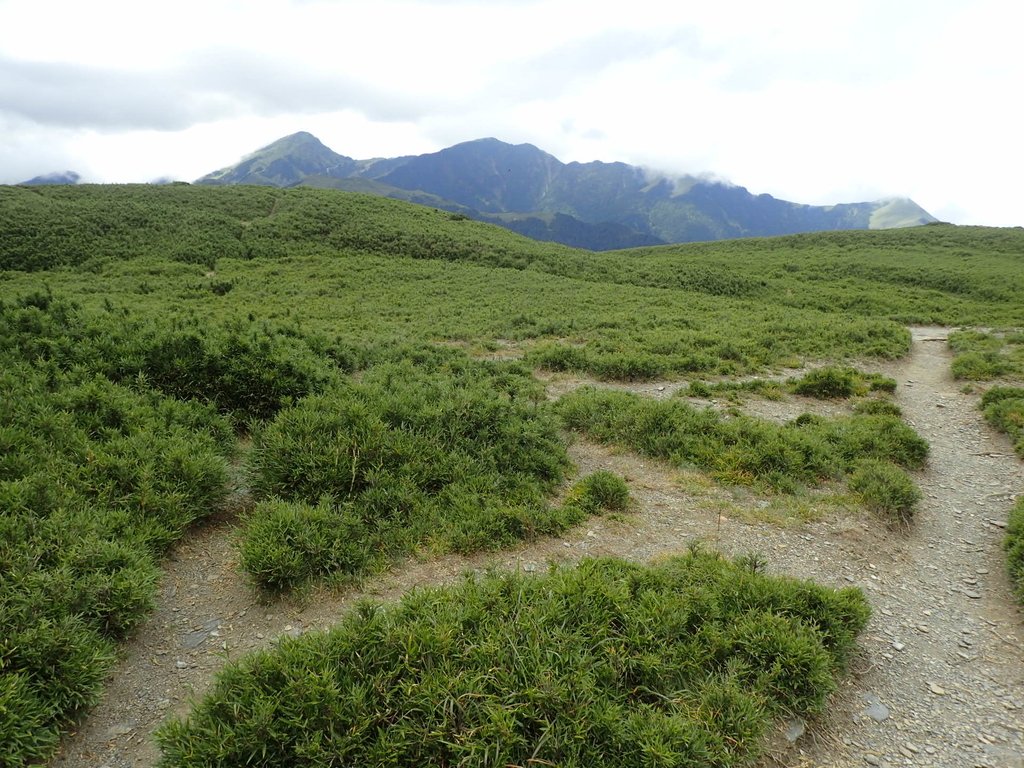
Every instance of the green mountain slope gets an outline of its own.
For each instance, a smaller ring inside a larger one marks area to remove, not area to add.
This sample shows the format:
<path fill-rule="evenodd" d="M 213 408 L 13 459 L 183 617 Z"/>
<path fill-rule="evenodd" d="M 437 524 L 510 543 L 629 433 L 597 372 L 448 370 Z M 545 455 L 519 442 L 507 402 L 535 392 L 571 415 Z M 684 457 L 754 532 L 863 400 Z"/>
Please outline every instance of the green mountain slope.
<path fill-rule="evenodd" d="M 655 244 L 661 242 L 684 242 L 843 229 L 895 228 L 933 222 L 934 218 L 912 201 L 903 199 L 821 206 L 803 205 L 749 192 L 745 188 L 691 176 L 674 177 L 621 163 L 565 163 L 530 144 L 513 145 L 491 138 L 464 142 L 432 154 L 357 161 L 333 153 L 308 134 L 295 134 L 258 151 L 239 165 L 199 179 L 199 183 L 255 183 L 282 186 L 308 185 L 352 189 L 423 203 L 505 226 L 529 236 L 599 250 Z"/>
<path fill-rule="evenodd" d="M 278 140 L 254 152 L 237 164 L 214 172 L 198 180 L 197 183 L 222 185 L 235 184 L 252 184 L 285 187 L 292 186 L 311 176 L 323 175 L 344 178 L 350 175 L 357 167 L 356 161 L 334 152 L 321 143 L 317 138 L 306 132 L 299 132 Z"/>

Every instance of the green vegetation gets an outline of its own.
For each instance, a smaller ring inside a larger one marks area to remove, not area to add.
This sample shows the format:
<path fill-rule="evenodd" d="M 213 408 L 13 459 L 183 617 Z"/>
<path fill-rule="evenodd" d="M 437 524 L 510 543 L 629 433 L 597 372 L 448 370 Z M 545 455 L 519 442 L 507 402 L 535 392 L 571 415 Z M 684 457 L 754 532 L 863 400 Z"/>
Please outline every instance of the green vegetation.
<path fill-rule="evenodd" d="M 811 371 L 790 382 L 790 388 L 795 394 L 822 399 L 848 398 L 856 395 L 861 396 L 871 392 L 894 392 L 896 388 L 895 380 L 876 373 L 865 373 L 852 368 L 828 366 Z"/>
<path fill-rule="evenodd" d="M 1014 583 L 1019 598 L 1024 604 L 1024 497 L 1020 497 L 1010 513 L 1007 528 L 1007 533 L 1004 545 L 1007 551 L 1008 567 L 1011 578 Z"/>
<path fill-rule="evenodd" d="M 120 640 L 142 621 L 152 598 L 159 559 L 197 520 L 219 509 L 230 491 L 228 463 L 239 462 L 238 436 L 253 438 L 246 471 L 257 502 L 243 520 L 242 560 L 259 584 L 282 588 L 315 578 L 356 579 L 406 552 L 470 551 L 560 530 L 592 514 L 628 508 L 628 491 L 621 479 L 601 473 L 580 480 L 553 504 L 568 469 L 560 424 L 737 482 L 785 490 L 855 473 L 865 457 L 913 469 L 925 460 L 926 448 L 884 399 L 862 399 L 848 419 L 802 418 L 784 426 L 586 389 L 549 406 L 531 373 L 536 365 L 612 379 L 753 374 L 813 362 L 834 365 L 820 381 L 801 384 L 817 396 L 887 389 L 887 383 L 846 367 L 907 352 L 907 322 L 1022 327 L 1024 232 L 942 226 L 897 231 L 829 233 L 596 254 L 522 239 L 504 230 L 397 201 L 327 190 L 172 186 L 0 188 L 0 627 L 0 763 L 45 761 L 62 729 L 93 699 Z M 998 333 L 998 359 L 1016 367 L 1018 335 Z M 669 737 L 634 717 L 649 746 Z M 1014 424 L 1010 397 L 986 404 Z M 473 359 L 485 355 L 522 357 L 518 363 Z M 744 580 L 738 598 L 761 589 Z M 668 729 L 692 727 L 672 718 Z"/>
<path fill-rule="evenodd" d="M 771 379 L 757 378 L 735 381 L 706 382 L 693 380 L 685 389 L 677 390 L 677 395 L 706 398 L 722 392 L 734 400 L 741 394 L 751 393 L 772 400 L 781 400 L 785 392 L 821 399 L 843 399 L 877 392 L 890 393 L 895 392 L 896 382 L 892 379 L 876 373 L 866 373 L 850 367 L 828 366 L 814 369 L 803 375 L 783 382 Z"/>
<path fill-rule="evenodd" d="M 416 591 L 389 609 L 364 603 L 332 631 L 284 641 L 276 650 L 253 655 L 223 671 L 214 687 L 188 719 L 169 722 L 159 734 L 166 766 L 309 765 L 522 765 L 597 766 L 673 765 L 699 767 L 749 765 L 756 757 L 772 720 L 785 714 L 818 713 L 869 614 L 867 602 L 855 588 L 833 591 L 804 582 L 760 575 L 748 562 L 733 564 L 712 554 L 697 553 L 648 567 L 598 559 L 542 575 L 492 574 L 450 588 Z"/>
<path fill-rule="evenodd" d="M 940 226 L 880 232 L 827 233 L 596 254 L 526 239 L 474 221 L 451 221 L 446 213 L 381 198 L 311 189 L 83 186 L 0 190 L 5 236 L 0 242 L 0 269 L 49 271 L 44 278 L 58 293 L 97 307 L 105 300 L 149 312 L 188 317 L 205 324 L 246 319 L 254 306 L 265 307 L 260 318 L 302 323 L 304 330 L 363 345 L 390 339 L 481 343 L 496 339 L 513 340 L 527 351 L 529 362 L 560 370 L 585 371 L 604 378 L 639 378 L 688 373 L 741 373 L 808 359 L 893 358 L 910 348 L 904 322 L 1019 324 L 1023 232 Z M 37 290 L 41 280 L 31 273 L 4 273 L 12 291 Z"/>
<path fill-rule="evenodd" d="M 0 556 L 0 764 L 33 764 L 49 755 L 63 726 L 94 700 L 114 655 L 114 642 L 129 633 L 149 611 L 157 577 L 156 560 L 192 521 L 216 511 L 227 491 L 225 447 L 232 439 L 229 424 L 208 404 L 170 399 L 151 388 L 118 384 L 96 369 L 109 338 L 95 337 L 72 308 L 37 295 L 12 304 L 0 303 Z M 118 364 L 115 358 L 99 368 Z"/>
<path fill-rule="evenodd" d="M 757 483 L 777 490 L 792 491 L 801 485 L 844 476 L 862 459 L 873 458 L 912 468 L 921 468 L 928 454 L 928 444 L 896 416 L 884 415 L 860 415 L 832 420 L 806 415 L 784 425 L 745 416 L 730 417 L 709 409 L 698 409 L 677 400 L 657 401 L 622 392 L 584 388 L 563 396 L 556 406 L 567 426 L 600 441 L 628 446 L 646 455 L 671 461 L 676 466 L 695 466 L 712 472 L 727 483 Z"/>
<path fill-rule="evenodd" d="M 867 459 L 857 464 L 849 479 L 849 488 L 860 496 L 866 506 L 896 522 L 907 523 L 912 519 L 914 510 L 921 497 L 921 493 L 910 478 L 898 467 L 893 464 L 875 459 Z"/>
<path fill-rule="evenodd" d="M 1013 442 L 1015 450 L 1020 457 L 1024 458 L 1024 388 L 1018 387 L 993 387 L 984 394 L 981 401 L 981 407 L 987 421 L 998 430 L 1007 434 Z"/>
<path fill-rule="evenodd" d="M 1007 377 L 1024 377 L 1024 332 L 991 332 L 972 330 L 961 330 L 950 334 L 948 343 L 955 355 L 952 367 L 954 378 L 973 381 L 986 381 Z"/>
<path fill-rule="evenodd" d="M 260 501 L 246 523 L 242 565 L 264 586 L 283 587 L 325 573 L 357 574 L 427 541 L 437 551 L 501 547 L 534 535 L 558 533 L 584 517 L 576 510 L 553 509 L 546 501 L 569 465 L 553 414 L 536 405 L 541 393 L 528 371 L 517 364 L 472 363 L 449 354 L 428 363 L 382 363 L 369 368 L 358 383 L 342 384 L 322 395 L 307 398 L 283 412 L 256 437 L 251 464 L 253 490 Z"/>

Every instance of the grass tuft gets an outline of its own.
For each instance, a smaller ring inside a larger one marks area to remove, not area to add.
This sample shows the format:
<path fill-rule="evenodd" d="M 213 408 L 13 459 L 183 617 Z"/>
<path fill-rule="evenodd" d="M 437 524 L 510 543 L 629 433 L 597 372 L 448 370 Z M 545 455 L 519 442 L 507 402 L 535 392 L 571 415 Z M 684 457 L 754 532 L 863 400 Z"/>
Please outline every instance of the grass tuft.
<path fill-rule="evenodd" d="M 911 479 L 898 467 L 892 464 L 875 460 L 864 460 L 858 464 L 849 479 L 849 486 L 852 491 L 858 493 L 867 507 L 885 516 L 894 522 L 909 523 L 913 516 L 916 505 L 923 496 Z"/>
<path fill-rule="evenodd" d="M 1007 561 L 1009 573 L 1019 600 L 1024 604 L 1024 497 L 1020 497 L 1009 514 L 1006 537 L 1003 545 L 1007 552 Z"/>

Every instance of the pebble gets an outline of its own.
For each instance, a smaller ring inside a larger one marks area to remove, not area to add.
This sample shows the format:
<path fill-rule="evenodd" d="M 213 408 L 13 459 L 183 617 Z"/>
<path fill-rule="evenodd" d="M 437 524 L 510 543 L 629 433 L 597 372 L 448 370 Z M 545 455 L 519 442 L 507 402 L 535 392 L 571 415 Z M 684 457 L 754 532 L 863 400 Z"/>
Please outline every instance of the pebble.
<path fill-rule="evenodd" d="M 800 737 L 804 735 L 806 728 L 806 724 L 804 720 L 799 718 L 794 718 L 788 722 L 785 736 L 790 743 L 797 741 Z"/>
<path fill-rule="evenodd" d="M 184 661 L 178 659 L 175 663 L 176 668 L 179 669 L 187 669 L 188 667 L 188 663 Z"/>
<path fill-rule="evenodd" d="M 892 642 L 892 647 L 897 651 L 902 651 L 906 647 L 904 643 L 897 641 Z"/>
<path fill-rule="evenodd" d="M 982 594 L 976 591 L 964 589 L 965 590 L 961 590 L 964 595 L 971 599 L 980 599 Z"/>
<path fill-rule="evenodd" d="M 881 766 L 881 761 L 879 757 L 873 754 L 868 754 L 864 755 L 864 759 L 867 764 L 874 766 Z"/>
<path fill-rule="evenodd" d="M 889 718 L 890 714 L 888 707 L 880 701 L 876 694 L 865 694 L 864 698 L 868 705 L 861 713 L 880 723 L 885 721 Z"/>
<path fill-rule="evenodd" d="M 934 682 L 929 682 L 929 688 L 930 692 L 935 695 L 946 695 L 946 690 Z"/>

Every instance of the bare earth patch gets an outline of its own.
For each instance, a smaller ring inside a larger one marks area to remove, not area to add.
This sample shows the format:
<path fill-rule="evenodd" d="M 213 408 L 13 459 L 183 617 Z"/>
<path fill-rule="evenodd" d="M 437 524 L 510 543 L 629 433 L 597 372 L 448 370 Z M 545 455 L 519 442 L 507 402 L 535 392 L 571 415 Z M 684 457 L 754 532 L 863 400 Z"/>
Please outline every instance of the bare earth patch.
<path fill-rule="evenodd" d="M 226 661 L 270 645 L 279 637 L 331 626 L 360 598 L 394 599 L 412 587 L 453 582 L 463 571 L 497 567 L 537 570 L 552 562 L 571 562 L 585 556 L 610 555 L 645 561 L 683 552 L 697 539 L 730 554 L 761 553 L 771 570 L 836 586 L 859 584 L 871 600 L 875 615 L 861 639 L 861 653 L 818 722 L 783 724 L 763 766 L 849 766 L 1024 767 L 1024 615 L 1012 598 L 1000 544 L 1007 512 L 1024 483 L 1024 464 L 1014 457 L 1006 439 L 985 427 L 973 396 L 962 394 L 950 375 L 945 329 L 915 329 L 911 357 L 884 370 L 899 382 L 896 398 L 908 421 L 931 443 L 929 467 L 916 478 L 926 496 L 910 529 L 894 531 L 829 490 L 793 501 L 718 487 L 703 477 L 622 451 L 578 441 L 570 450 L 581 473 L 607 468 L 627 478 L 636 511 L 612 518 L 594 518 L 564 538 L 533 543 L 516 551 L 409 561 L 358 589 L 314 591 L 299 598 L 263 600 L 239 572 L 230 517 L 212 522 L 194 532 L 167 560 L 154 614 L 125 647 L 101 701 L 63 743 L 53 768 L 154 766 L 159 758 L 151 734 L 169 714 L 185 714 Z M 805 410 L 829 412 L 846 406 L 791 399 L 778 403 L 750 399 L 744 408 L 769 418 L 790 418 Z M 548 382 L 553 397 L 589 381 L 560 377 Z M 671 397 L 673 384 L 629 385 L 630 390 Z"/>

